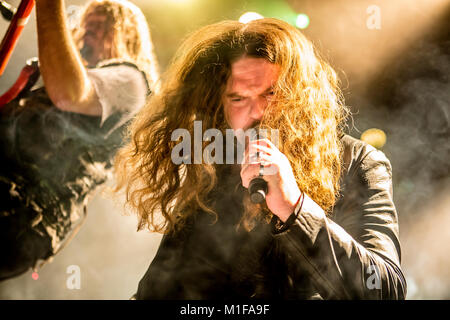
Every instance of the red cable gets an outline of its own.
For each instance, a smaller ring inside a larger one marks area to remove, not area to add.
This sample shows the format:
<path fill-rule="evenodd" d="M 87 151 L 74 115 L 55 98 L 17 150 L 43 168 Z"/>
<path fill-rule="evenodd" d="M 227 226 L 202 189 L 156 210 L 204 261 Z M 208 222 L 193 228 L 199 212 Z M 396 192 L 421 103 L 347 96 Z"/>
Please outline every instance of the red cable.
<path fill-rule="evenodd" d="M 19 94 L 24 88 L 27 84 L 29 79 L 33 75 L 36 70 L 36 68 L 30 65 L 26 65 L 22 70 L 18 78 L 11 88 L 6 92 L 2 95 L 0 97 L 0 108 L 18 96 Z"/>
<path fill-rule="evenodd" d="M 4 37 L 0 46 L 0 76 L 2 75 L 22 31 L 27 22 L 35 3 L 35 0 L 22 0 L 12 20 Z"/>

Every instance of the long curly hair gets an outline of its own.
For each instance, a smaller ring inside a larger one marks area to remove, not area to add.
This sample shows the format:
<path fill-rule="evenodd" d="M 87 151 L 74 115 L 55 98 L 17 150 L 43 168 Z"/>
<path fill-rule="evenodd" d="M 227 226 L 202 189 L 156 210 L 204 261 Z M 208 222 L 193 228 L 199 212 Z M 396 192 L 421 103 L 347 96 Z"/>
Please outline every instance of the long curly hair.
<path fill-rule="evenodd" d="M 82 46 L 82 40 L 84 33 L 84 26 L 86 18 L 92 14 L 103 15 L 107 17 L 105 24 L 105 29 L 112 34 L 112 41 L 111 52 L 107 55 L 112 58 L 101 62 L 103 64 L 118 61 L 125 61 L 134 63 L 145 73 L 150 86 L 154 92 L 159 76 L 157 59 L 154 50 L 150 32 L 145 16 L 137 6 L 126 0 L 95 0 L 88 3 L 80 12 L 80 20 L 72 31 L 75 43 L 80 50 Z"/>
<path fill-rule="evenodd" d="M 127 205 L 137 212 L 139 219 L 138 230 L 146 227 L 152 231 L 172 231 L 184 226 L 187 218 L 199 209 L 217 215 L 208 201 L 208 196 L 216 184 L 218 166 L 210 163 L 177 165 L 170 159 L 171 151 L 177 142 L 171 140 L 171 133 L 178 128 L 187 128 L 193 138 L 194 120 L 201 120 L 204 128 L 217 128 L 222 130 L 228 127 L 223 113 L 222 97 L 226 82 L 231 72 L 231 64 L 242 56 L 260 57 L 280 66 L 280 74 L 274 90 L 274 97 L 266 109 L 260 125 L 265 128 L 279 130 L 279 149 L 289 159 L 299 187 L 327 212 L 331 211 L 339 192 L 339 182 L 341 167 L 341 146 L 339 138 L 349 111 L 344 105 L 335 71 L 315 52 L 312 43 L 296 28 L 280 20 L 265 18 L 245 24 L 235 21 L 225 21 L 203 27 L 185 39 L 164 76 L 160 92 L 153 96 L 137 116 L 129 129 L 130 143 L 120 150 L 116 158 L 117 190 L 125 189 Z M 248 230 L 267 208 L 249 204 L 248 197 L 244 197 L 243 225 Z"/>

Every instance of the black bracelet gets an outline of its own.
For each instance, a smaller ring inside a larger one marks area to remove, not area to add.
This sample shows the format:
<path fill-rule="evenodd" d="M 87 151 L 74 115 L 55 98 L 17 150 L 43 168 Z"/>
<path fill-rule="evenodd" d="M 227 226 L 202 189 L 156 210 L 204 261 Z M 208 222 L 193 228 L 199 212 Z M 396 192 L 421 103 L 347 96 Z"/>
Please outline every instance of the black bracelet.
<path fill-rule="evenodd" d="M 305 195 L 302 191 L 301 198 L 301 203 L 299 208 L 297 211 L 297 205 L 294 209 L 294 211 L 288 218 L 284 223 L 275 215 L 274 214 L 271 220 L 271 230 L 273 234 L 278 234 L 283 232 L 290 228 L 297 218 L 302 209 L 303 204 Z"/>

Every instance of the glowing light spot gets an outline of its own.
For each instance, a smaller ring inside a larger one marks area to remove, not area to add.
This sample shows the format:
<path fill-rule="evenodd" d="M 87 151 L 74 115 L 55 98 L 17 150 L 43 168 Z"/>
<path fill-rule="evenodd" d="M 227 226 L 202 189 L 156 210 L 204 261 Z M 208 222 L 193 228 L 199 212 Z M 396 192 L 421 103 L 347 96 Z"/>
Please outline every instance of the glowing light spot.
<path fill-rule="evenodd" d="M 254 12 L 246 12 L 239 18 L 239 22 L 243 23 L 245 24 L 250 22 L 251 21 L 264 18 L 261 14 Z"/>
<path fill-rule="evenodd" d="M 375 128 L 371 128 L 363 132 L 361 136 L 361 140 L 366 142 L 374 147 L 378 149 L 382 148 L 385 145 L 386 141 L 386 135 L 384 131 L 380 129 Z"/>
<path fill-rule="evenodd" d="M 304 29 L 308 27 L 310 22 L 308 15 L 307 15 L 303 13 L 297 15 L 296 24 L 297 27 L 301 29 Z"/>
<path fill-rule="evenodd" d="M 37 272 L 33 272 L 32 275 L 32 279 L 34 280 L 38 280 L 39 276 Z"/>

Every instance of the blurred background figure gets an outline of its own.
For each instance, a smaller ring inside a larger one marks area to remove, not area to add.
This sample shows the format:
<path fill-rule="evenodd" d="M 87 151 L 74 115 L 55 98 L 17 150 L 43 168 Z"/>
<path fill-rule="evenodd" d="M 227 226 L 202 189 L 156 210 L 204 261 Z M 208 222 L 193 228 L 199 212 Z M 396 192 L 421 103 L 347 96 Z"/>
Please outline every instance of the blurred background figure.
<path fill-rule="evenodd" d="M 39 69 L 44 85 L 22 93 L 15 99 L 1 108 L 0 128 L 2 139 L 0 182 L 0 280 L 8 279 L 40 266 L 39 262 L 47 260 L 59 252 L 73 237 L 83 222 L 86 215 L 86 206 L 96 189 L 107 181 L 112 160 L 118 147 L 122 144 L 125 125 L 143 105 L 149 92 L 154 88 L 157 76 L 156 63 L 148 27 L 144 16 L 138 7 L 127 1 L 106 0 L 89 2 L 82 12 L 80 20 L 71 34 L 66 18 L 64 0 L 37 0 L 36 5 Z"/>

